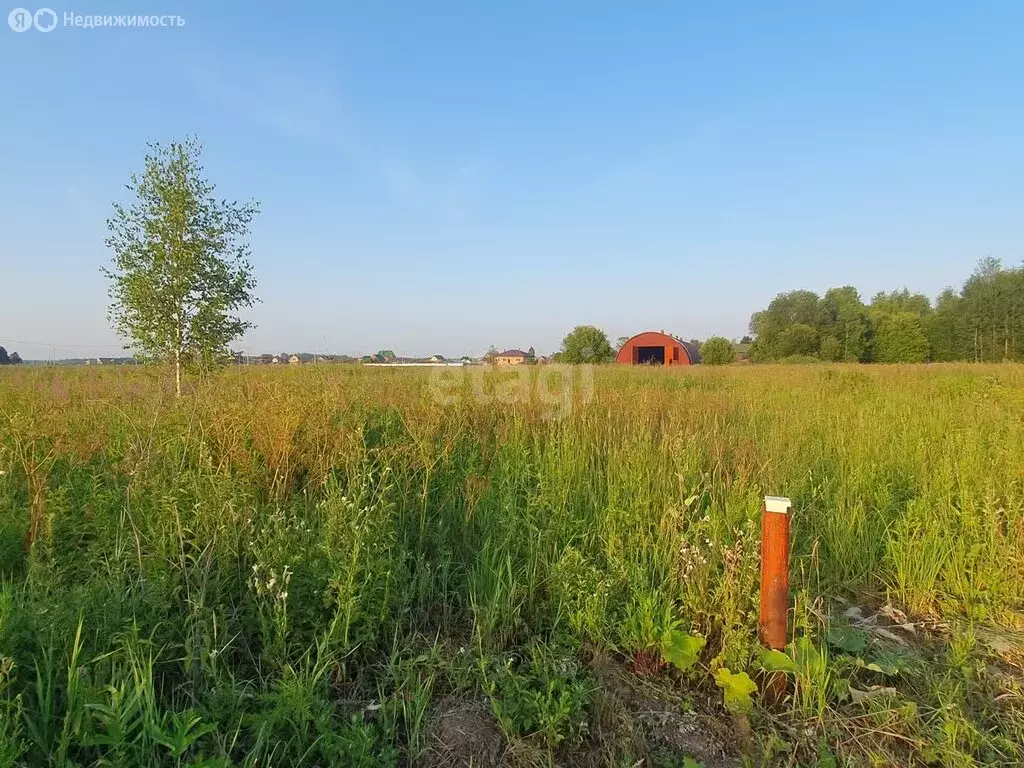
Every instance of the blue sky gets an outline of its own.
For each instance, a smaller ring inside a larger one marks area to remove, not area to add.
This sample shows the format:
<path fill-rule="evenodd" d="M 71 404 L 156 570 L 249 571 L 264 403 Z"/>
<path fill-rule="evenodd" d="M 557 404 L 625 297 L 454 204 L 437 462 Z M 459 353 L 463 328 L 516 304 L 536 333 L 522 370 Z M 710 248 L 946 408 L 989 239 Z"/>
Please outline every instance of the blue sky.
<path fill-rule="evenodd" d="M 221 195 L 263 203 L 251 240 L 262 302 L 250 315 L 259 327 L 240 344 L 251 352 L 297 350 L 364 353 L 390 347 L 402 354 L 483 353 L 489 345 L 553 350 L 573 324 L 594 323 L 614 336 L 661 328 L 688 337 L 744 334 L 750 315 L 783 290 L 855 284 L 864 295 L 905 285 L 932 295 L 966 277 L 981 256 L 1021 261 L 1024 222 L 1024 4 L 1017 2 L 718 2 L 410 2 L 92 2 L 88 5 L 52 6 L 59 14 L 178 13 L 184 27 L 0 31 L 0 63 L 4 76 L 0 174 L 0 343 L 29 357 L 115 354 L 118 342 L 106 322 L 104 222 L 151 141 L 196 134 L 206 145 L 205 166 Z"/>

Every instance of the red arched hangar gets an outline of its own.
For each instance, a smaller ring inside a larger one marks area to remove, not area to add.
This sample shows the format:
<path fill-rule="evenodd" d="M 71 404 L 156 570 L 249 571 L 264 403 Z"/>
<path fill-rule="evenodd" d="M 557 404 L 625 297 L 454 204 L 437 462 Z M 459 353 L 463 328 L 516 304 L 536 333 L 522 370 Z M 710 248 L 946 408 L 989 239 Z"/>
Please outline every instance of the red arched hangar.
<path fill-rule="evenodd" d="M 699 350 L 696 345 L 661 332 L 648 331 L 636 335 L 627 340 L 620 349 L 616 358 L 617 364 L 680 366 L 692 365 L 700 362 Z"/>

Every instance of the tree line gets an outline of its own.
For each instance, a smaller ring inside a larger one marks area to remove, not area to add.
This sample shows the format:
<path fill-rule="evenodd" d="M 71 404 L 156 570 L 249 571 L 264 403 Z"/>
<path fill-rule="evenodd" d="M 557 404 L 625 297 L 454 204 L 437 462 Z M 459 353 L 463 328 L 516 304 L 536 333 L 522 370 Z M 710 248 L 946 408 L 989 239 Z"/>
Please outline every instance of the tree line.
<path fill-rule="evenodd" d="M 927 296 L 904 289 L 876 294 L 867 305 L 861 300 L 858 290 L 850 285 L 828 290 L 823 297 L 808 289 L 779 294 L 767 308 L 752 315 L 749 328 L 754 337 L 750 352 L 753 363 L 803 358 L 833 361 L 894 363 L 899 362 L 1024 360 L 1024 267 L 1005 267 L 999 259 L 985 258 L 957 291 L 948 287 L 933 303 Z"/>
<path fill-rule="evenodd" d="M 0 346 L 0 365 L 16 365 L 22 363 L 22 359 L 16 351 L 9 354 L 7 350 L 2 346 Z"/>

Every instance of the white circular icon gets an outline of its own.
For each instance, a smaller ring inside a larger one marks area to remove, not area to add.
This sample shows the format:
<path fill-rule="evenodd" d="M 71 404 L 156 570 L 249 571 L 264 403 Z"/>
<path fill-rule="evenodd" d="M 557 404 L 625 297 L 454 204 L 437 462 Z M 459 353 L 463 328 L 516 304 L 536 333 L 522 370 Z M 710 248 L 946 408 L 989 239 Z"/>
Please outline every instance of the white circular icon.
<path fill-rule="evenodd" d="M 35 12 L 33 19 L 34 25 L 39 32 L 51 32 L 57 25 L 57 16 L 56 12 L 49 8 L 41 8 Z"/>
<path fill-rule="evenodd" d="M 33 24 L 33 15 L 31 11 L 23 8 L 15 8 L 9 12 L 8 19 L 9 27 L 16 32 L 23 32 L 32 28 Z"/>

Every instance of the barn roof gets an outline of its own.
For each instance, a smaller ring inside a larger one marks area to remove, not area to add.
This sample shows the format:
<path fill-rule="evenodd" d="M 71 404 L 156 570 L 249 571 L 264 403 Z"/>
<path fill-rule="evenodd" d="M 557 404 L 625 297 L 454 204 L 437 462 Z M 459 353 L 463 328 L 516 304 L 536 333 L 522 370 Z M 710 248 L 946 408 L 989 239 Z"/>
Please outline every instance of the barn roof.
<path fill-rule="evenodd" d="M 698 345 L 691 342 L 685 341 L 674 335 L 666 333 L 663 331 L 644 331 L 629 338 L 623 345 L 621 349 L 625 349 L 636 340 L 641 337 L 660 337 L 665 343 L 669 341 L 683 347 L 691 364 L 695 364 L 700 362 L 700 355 Z"/>

